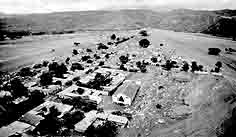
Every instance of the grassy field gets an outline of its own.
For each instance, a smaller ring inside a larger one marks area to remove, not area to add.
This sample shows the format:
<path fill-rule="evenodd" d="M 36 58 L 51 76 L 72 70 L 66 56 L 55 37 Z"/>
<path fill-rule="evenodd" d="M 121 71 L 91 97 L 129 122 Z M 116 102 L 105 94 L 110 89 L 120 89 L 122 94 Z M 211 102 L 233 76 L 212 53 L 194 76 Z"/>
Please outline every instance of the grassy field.
<path fill-rule="evenodd" d="M 74 34 L 56 35 L 34 36 L 30 37 L 26 37 L 22 39 L 10 41 L 6 42 L 9 44 L 0 45 L 0 56 L 1 70 L 8 71 L 13 71 L 21 67 L 26 65 L 30 65 L 38 62 L 44 59 L 52 59 L 59 56 L 65 57 L 70 56 L 72 51 L 74 47 L 73 42 L 79 42 L 81 43 L 80 47 L 83 48 L 84 47 L 93 46 L 100 42 L 106 42 L 106 40 L 110 35 L 114 33 L 120 35 L 126 36 L 131 35 L 138 32 L 132 31 L 122 31 L 118 32 L 106 31 L 90 31 L 88 32 L 83 32 Z M 162 48 L 173 50 L 178 56 L 182 56 L 191 60 L 195 60 L 205 65 L 214 65 L 217 60 L 220 58 L 215 56 L 210 56 L 207 54 L 208 48 L 212 48 L 216 47 L 223 50 L 227 47 L 236 48 L 236 42 L 230 40 L 213 37 L 209 37 L 201 36 L 195 34 L 189 33 L 176 32 L 164 30 L 153 29 L 150 34 L 152 34 L 150 38 L 153 47 L 154 46 L 159 47 L 160 43 L 166 45 Z M 230 58 L 235 59 L 235 54 L 231 54 L 233 55 L 229 55 Z M 55 49 L 55 52 L 52 52 L 52 49 Z"/>

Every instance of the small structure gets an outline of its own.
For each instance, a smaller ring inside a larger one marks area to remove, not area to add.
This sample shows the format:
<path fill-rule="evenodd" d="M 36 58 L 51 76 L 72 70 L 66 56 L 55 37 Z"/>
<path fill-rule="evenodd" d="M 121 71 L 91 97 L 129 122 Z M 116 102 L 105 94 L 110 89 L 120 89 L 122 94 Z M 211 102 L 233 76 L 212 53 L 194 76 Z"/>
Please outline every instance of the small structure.
<path fill-rule="evenodd" d="M 17 134 L 22 134 L 28 131 L 33 129 L 34 127 L 28 124 L 22 122 L 16 121 L 12 123 L 5 127 L 2 127 L 0 130 L 0 136 L 2 137 L 6 137 L 11 136 Z"/>
<path fill-rule="evenodd" d="M 89 100 L 94 101 L 98 104 L 102 101 L 101 95 L 108 95 L 108 93 L 106 92 L 93 89 L 86 88 L 77 86 L 78 85 L 73 85 L 69 87 L 63 91 L 59 93 L 58 92 L 58 96 L 67 97 L 81 97 L 85 99 L 86 99 L 86 96 Z M 81 94 L 80 94 L 76 91 L 79 89 L 85 91 Z"/>
<path fill-rule="evenodd" d="M 110 121 L 115 122 L 122 125 L 126 125 L 128 123 L 128 119 L 126 117 L 114 115 L 110 114 L 109 116 L 108 114 L 108 119 L 106 120 Z"/>
<path fill-rule="evenodd" d="M 120 103 L 126 105 L 131 105 L 132 101 L 133 101 L 139 89 L 140 89 L 140 85 L 141 83 L 136 81 L 132 81 L 128 80 L 130 81 L 125 81 L 118 89 L 114 94 L 112 97 L 113 102 L 118 103 Z"/>
<path fill-rule="evenodd" d="M 85 118 L 81 121 L 76 124 L 75 125 L 75 131 L 79 132 L 80 133 L 84 133 L 87 129 L 96 119 L 96 117 L 97 111 L 93 110 L 85 114 Z"/>
<path fill-rule="evenodd" d="M 44 114 L 48 113 L 49 108 L 50 108 L 54 106 L 58 109 L 59 112 L 61 112 L 61 115 L 57 116 L 60 118 L 67 112 L 68 112 L 74 107 L 72 106 L 60 103 L 58 103 L 50 101 L 47 101 L 37 107 L 28 112 L 22 116 L 19 120 L 26 123 L 31 125 L 36 126 L 40 123 L 40 121 L 44 119 L 44 118 L 41 114 L 45 113 Z M 42 109 L 46 109 L 46 111 L 44 110 Z"/>

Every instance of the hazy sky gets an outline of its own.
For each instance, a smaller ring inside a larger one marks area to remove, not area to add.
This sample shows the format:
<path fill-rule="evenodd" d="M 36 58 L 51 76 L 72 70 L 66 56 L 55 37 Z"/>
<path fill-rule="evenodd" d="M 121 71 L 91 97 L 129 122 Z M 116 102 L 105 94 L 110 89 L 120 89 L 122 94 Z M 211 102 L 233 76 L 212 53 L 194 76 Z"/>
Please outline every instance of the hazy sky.
<path fill-rule="evenodd" d="M 153 8 L 164 7 L 179 8 L 202 9 L 206 9 L 210 10 L 217 9 L 224 9 L 228 8 L 232 9 L 236 9 L 236 0 L 0 0 L 0 12 L 9 13 L 40 13 L 60 11 L 72 11 L 89 10 L 112 9 L 117 9 L 122 8 L 120 9 L 129 8 L 136 8 L 149 7 Z"/>

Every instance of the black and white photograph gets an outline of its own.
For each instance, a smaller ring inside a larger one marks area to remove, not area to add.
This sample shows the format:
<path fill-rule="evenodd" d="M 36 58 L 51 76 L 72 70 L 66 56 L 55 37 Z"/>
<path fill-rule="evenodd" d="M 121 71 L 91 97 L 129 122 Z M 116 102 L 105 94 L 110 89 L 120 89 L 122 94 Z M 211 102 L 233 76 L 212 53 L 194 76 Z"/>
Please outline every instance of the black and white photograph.
<path fill-rule="evenodd" d="M 0 0 L 0 137 L 236 137 L 236 0 Z"/>

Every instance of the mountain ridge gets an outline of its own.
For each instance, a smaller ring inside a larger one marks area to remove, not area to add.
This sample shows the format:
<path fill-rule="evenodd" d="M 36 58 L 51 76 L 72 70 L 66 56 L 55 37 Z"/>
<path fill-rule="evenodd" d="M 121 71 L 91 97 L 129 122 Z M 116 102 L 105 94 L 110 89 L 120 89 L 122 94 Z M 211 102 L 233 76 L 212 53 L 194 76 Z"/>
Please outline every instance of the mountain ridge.
<path fill-rule="evenodd" d="M 177 31 L 185 32 L 198 33 L 203 33 L 212 35 L 229 37 L 233 37 L 234 33 L 231 32 L 232 31 L 223 25 L 227 22 L 226 24 L 233 24 L 229 26 L 231 27 L 236 24 L 233 18 L 236 14 L 236 10 L 230 10 L 228 9 L 211 11 L 203 10 L 177 9 L 169 11 L 163 12 L 159 12 L 155 10 L 141 9 L 125 9 L 123 10 L 107 10 L 95 11 L 63 12 L 59 12 L 44 14 L 36 14 L 14 15 L 8 15 L 0 19 L 0 21 L 5 23 L 4 29 L 10 32 L 15 32 L 24 31 L 28 32 L 32 34 L 53 34 L 71 32 L 83 30 L 88 30 L 125 29 L 137 29 L 147 27 Z M 224 31 L 225 27 L 230 32 L 225 32 Z M 213 26 L 222 26 L 217 28 Z M 228 18 L 227 20 L 224 18 Z"/>

